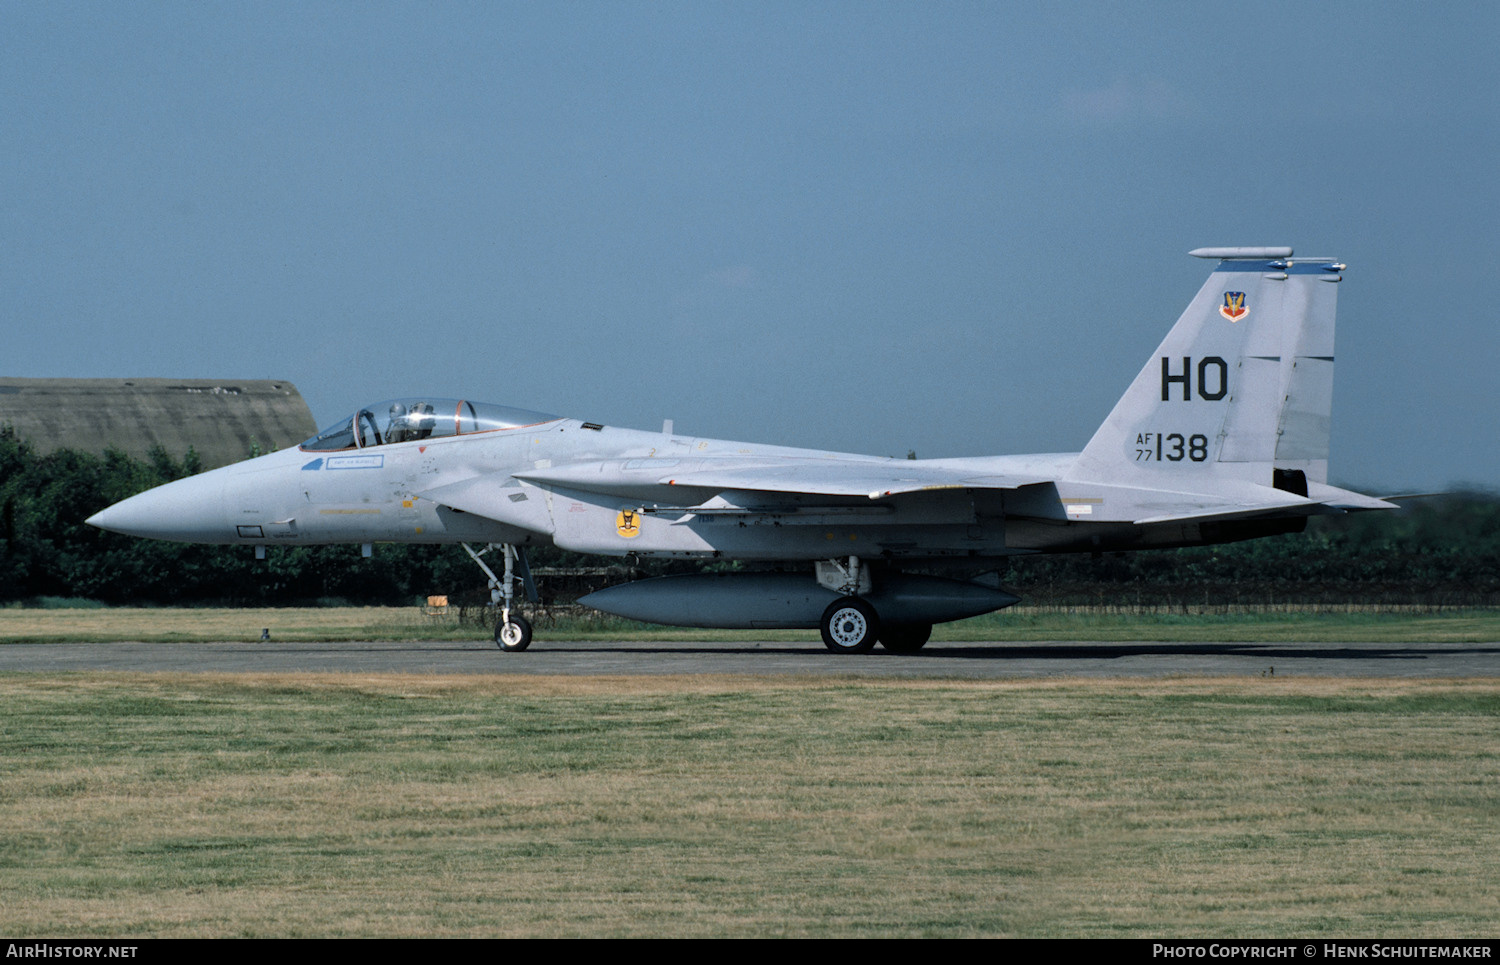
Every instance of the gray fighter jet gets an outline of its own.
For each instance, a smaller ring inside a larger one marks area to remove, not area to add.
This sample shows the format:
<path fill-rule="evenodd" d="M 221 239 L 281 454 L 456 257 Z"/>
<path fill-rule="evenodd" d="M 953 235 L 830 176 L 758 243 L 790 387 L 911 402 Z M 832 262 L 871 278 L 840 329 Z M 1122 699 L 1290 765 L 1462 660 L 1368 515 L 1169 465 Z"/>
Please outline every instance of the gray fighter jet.
<path fill-rule="evenodd" d="M 927 641 L 933 624 L 998 610 L 1018 598 L 978 579 L 1017 554 L 1114 551 L 1207 544 L 1299 531 L 1310 516 L 1395 508 L 1393 503 L 1327 485 L 1336 293 L 1346 267 L 1329 258 L 1293 258 L 1292 248 L 1199 248 L 1190 254 L 1218 261 L 1216 269 L 1081 453 L 909 460 L 713 440 L 620 428 L 513 408 L 450 399 L 408 398 L 363 408 L 296 447 L 158 487 L 109 507 L 87 521 L 109 531 L 168 540 L 255 546 L 349 543 L 379 542 L 460 543 L 485 571 L 501 614 L 495 641 L 504 651 L 526 650 L 532 628 L 517 606 L 517 585 L 535 600 L 524 549 L 538 544 L 601 555 L 751 561 L 748 571 L 669 576 L 617 585 L 582 598 L 590 607 L 639 620 L 694 627 L 817 628 L 833 652 L 915 651 Z M 482 558 L 492 549 L 505 561 L 498 576 Z"/>

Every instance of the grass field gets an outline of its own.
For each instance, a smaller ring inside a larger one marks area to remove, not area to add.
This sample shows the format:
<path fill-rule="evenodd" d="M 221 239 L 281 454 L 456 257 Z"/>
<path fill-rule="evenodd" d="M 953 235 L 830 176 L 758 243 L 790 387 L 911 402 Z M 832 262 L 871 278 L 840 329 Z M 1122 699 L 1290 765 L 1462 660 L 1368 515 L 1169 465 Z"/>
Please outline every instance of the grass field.
<path fill-rule="evenodd" d="M 841 682 L 777 679 L 0 674 L 0 933 L 17 936 L 1254 936 L 1495 937 L 1500 929 L 1500 681 L 1226 679 L 1092 682 Z"/>
<path fill-rule="evenodd" d="M 935 627 L 933 640 L 1027 641 L 1038 640 L 1109 641 L 1152 640 L 1179 642 L 1451 642 L 1500 641 L 1500 609 L 1403 610 L 1391 608 L 1304 609 L 1292 608 L 1246 608 L 1229 611 L 1137 613 L 1085 607 L 1066 611 L 1019 608 Z M 282 641 L 427 640 L 483 638 L 487 628 L 478 624 L 461 625 L 455 614 L 427 615 L 418 607 L 243 608 L 126 608 L 44 609 L 0 607 L 0 643 L 131 640 L 161 642 L 259 640 L 263 628 Z M 714 640 L 817 640 L 816 631 L 713 631 L 670 628 L 608 618 L 538 622 L 538 639 Z"/>

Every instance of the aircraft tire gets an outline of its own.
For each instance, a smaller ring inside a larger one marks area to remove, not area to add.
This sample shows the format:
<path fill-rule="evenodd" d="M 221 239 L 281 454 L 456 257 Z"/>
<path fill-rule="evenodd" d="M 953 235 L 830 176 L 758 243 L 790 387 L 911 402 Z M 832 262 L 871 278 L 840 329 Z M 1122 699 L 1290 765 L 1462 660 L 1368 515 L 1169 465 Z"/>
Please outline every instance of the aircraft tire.
<path fill-rule="evenodd" d="M 912 653 L 921 649 L 929 641 L 932 630 L 932 624 L 886 624 L 880 629 L 879 642 L 887 650 L 894 653 Z"/>
<path fill-rule="evenodd" d="M 836 653 L 866 653 L 874 647 L 879 637 L 880 627 L 878 615 L 871 605 L 858 597 L 848 596 L 835 601 L 826 608 L 820 622 L 821 634 L 826 647 Z"/>
<path fill-rule="evenodd" d="M 497 624 L 495 632 L 495 642 L 500 649 L 506 652 L 520 652 L 527 649 L 532 639 L 533 629 L 531 623 L 524 617 L 518 614 L 512 614 L 508 622 L 502 621 Z"/>

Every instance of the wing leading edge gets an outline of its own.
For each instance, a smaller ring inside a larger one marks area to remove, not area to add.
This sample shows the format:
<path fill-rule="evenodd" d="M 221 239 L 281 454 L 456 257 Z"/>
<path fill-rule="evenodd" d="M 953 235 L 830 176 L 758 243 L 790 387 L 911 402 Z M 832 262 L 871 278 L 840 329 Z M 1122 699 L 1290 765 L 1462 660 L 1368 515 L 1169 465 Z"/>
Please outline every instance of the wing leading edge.
<path fill-rule="evenodd" d="M 736 461 L 716 466 L 704 460 L 663 474 L 654 467 L 636 467 L 618 461 L 580 464 L 516 473 L 516 478 L 538 485 L 552 485 L 601 494 L 636 494 L 646 487 L 676 487 L 717 492 L 743 491 L 799 495 L 816 495 L 878 499 L 915 492 L 943 489 L 1015 489 L 1036 483 L 1052 481 L 1052 477 L 1036 474 L 994 474 L 904 460 L 887 460 L 878 462 L 795 460 L 746 464 Z"/>

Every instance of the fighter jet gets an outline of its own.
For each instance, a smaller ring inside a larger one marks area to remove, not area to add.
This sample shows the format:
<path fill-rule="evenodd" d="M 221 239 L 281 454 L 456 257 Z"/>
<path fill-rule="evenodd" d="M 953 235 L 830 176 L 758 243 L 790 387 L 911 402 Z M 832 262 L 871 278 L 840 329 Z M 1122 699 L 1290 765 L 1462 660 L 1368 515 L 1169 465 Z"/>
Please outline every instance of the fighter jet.
<path fill-rule="evenodd" d="M 517 585 L 536 601 L 524 550 L 541 545 L 615 557 L 745 561 L 739 571 L 676 575 L 625 583 L 585 596 L 580 602 L 606 612 L 649 622 L 695 627 L 816 628 L 834 652 L 915 651 L 928 641 L 933 625 L 1000 609 L 1019 599 L 983 578 L 1020 554 L 1102 552 L 1200 545 L 1300 531 L 1311 516 L 1396 508 L 1392 503 L 1327 484 L 1336 291 L 1346 267 L 1332 258 L 1294 258 L 1290 247 L 1235 247 L 1192 250 L 1218 265 L 1081 453 L 931 459 L 898 459 L 709 439 L 616 427 L 520 409 L 453 399 L 406 398 L 361 408 L 296 447 L 157 487 L 105 509 L 87 522 L 113 532 L 169 540 L 255 546 L 355 543 L 460 543 L 486 573 L 500 614 L 494 640 L 503 651 L 525 651 L 533 634 L 517 600 Z M 505 564 L 497 575 L 483 557 L 495 549 Z"/>

